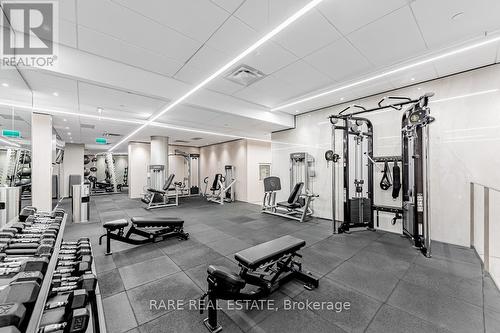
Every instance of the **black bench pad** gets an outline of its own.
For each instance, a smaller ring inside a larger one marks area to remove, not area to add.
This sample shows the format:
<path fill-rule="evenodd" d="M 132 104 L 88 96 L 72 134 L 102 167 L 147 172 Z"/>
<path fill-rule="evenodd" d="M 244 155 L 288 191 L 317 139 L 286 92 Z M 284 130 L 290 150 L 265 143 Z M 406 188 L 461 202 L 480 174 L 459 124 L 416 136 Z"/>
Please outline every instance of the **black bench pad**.
<path fill-rule="evenodd" d="M 235 259 L 240 263 L 246 267 L 253 269 L 257 268 L 268 261 L 277 259 L 286 254 L 297 252 L 300 249 L 305 246 L 306 242 L 303 240 L 287 235 L 255 246 L 241 251 L 235 254 Z"/>
<path fill-rule="evenodd" d="M 126 227 L 128 225 L 128 221 L 124 219 L 117 219 L 119 220 L 108 221 L 103 223 L 103 226 L 104 228 L 113 230 Z"/>
<path fill-rule="evenodd" d="M 179 218 L 169 217 L 132 217 L 131 222 L 137 227 L 182 227 L 185 221 Z"/>

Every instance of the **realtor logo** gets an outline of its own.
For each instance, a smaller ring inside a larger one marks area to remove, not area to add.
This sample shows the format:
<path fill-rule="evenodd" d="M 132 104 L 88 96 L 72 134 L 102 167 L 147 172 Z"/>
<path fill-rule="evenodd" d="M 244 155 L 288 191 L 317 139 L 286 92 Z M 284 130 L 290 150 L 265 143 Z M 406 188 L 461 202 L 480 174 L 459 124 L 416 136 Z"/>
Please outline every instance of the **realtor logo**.
<path fill-rule="evenodd" d="M 53 1 L 2 1 L 1 4 L 4 14 L 2 18 L 3 31 L 2 36 L 2 66 L 31 66 L 36 67 L 53 66 L 56 58 L 56 54 L 58 31 L 57 9 L 58 3 Z"/>

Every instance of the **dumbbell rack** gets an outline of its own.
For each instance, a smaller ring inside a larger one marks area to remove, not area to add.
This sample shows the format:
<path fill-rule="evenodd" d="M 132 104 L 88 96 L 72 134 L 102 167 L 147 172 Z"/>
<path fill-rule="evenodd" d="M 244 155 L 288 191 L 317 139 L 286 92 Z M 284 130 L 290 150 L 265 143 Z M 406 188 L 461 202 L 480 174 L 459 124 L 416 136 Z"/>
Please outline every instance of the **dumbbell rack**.
<path fill-rule="evenodd" d="M 50 290 L 53 274 L 55 270 L 58 259 L 59 251 L 63 237 L 64 230 L 67 218 L 67 214 L 65 214 L 61 223 L 60 226 L 59 232 L 57 236 L 54 249 L 41 287 L 32 313 L 26 331 L 28 333 L 37 333 L 39 328 L 39 324 L 43 313 L 46 300 Z"/>
<path fill-rule="evenodd" d="M 54 272 L 56 269 L 64 232 L 65 226 L 67 219 L 67 214 L 65 214 L 61 223 L 52 254 L 36 301 L 25 332 L 28 333 L 38 333 L 45 309 L 49 294 L 51 289 Z M 89 307 L 91 321 L 90 319 L 86 333 L 106 333 L 102 303 L 102 300 L 98 284 L 95 291 L 95 302 L 90 302 Z M 91 269 L 92 273 L 96 276 L 96 270 L 95 263 L 92 261 Z"/>

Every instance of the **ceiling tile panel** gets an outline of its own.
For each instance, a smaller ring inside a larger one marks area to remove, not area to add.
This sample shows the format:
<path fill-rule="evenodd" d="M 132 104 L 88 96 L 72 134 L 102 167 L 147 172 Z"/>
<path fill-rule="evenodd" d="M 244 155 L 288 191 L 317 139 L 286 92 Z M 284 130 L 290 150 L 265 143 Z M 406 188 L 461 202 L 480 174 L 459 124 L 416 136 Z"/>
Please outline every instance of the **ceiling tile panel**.
<path fill-rule="evenodd" d="M 251 54 L 241 60 L 241 62 L 250 66 L 257 69 L 265 74 L 270 74 L 296 61 L 297 57 L 292 54 L 288 51 L 284 49 L 280 46 L 270 41 L 269 41 L 262 46 Z"/>
<path fill-rule="evenodd" d="M 78 2 L 78 23 L 83 26 L 112 36 L 126 42 L 153 52 L 181 61 L 186 61 L 202 44 L 193 39 L 189 38 L 174 30 L 163 26 L 146 17 L 108 0 L 86 0 Z"/>
<path fill-rule="evenodd" d="M 125 42 L 111 36 L 94 31 L 81 26 L 79 28 L 79 48 L 82 50 L 134 66 L 167 76 L 172 76 L 182 66 L 182 62 L 157 53 L 155 53 Z"/>
<path fill-rule="evenodd" d="M 140 1 L 132 0 L 115 0 L 115 2 L 132 9 L 164 25 L 172 28 L 192 38 L 202 42 L 206 41 L 215 30 L 222 24 L 229 14 L 218 6 L 208 0 L 164 0 L 160 1 L 156 0 L 144 0 Z"/>
<path fill-rule="evenodd" d="M 274 40 L 301 58 L 329 44 L 334 41 L 338 40 L 341 36 L 335 28 L 320 14 L 316 11 L 311 11 L 286 29 L 276 36 Z"/>
<path fill-rule="evenodd" d="M 452 57 L 435 62 L 435 67 L 439 75 L 440 76 L 444 76 L 479 67 L 495 63 L 496 60 L 499 43 L 496 43 L 472 50 L 462 54 L 456 55 Z"/>
<path fill-rule="evenodd" d="M 440 47 L 452 43 L 456 43 L 472 37 L 478 36 L 487 31 L 491 31 L 500 29 L 500 1 L 496 0 L 442 0 L 438 1 L 430 0 L 419 0 L 411 3 L 411 6 L 424 37 L 429 47 Z M 459 13 L 455 20 L 451 18 Z"/>
<path fill-rule="evenodd" d="M 231 13 L 235 11 L 245 0 L 211 0 L 211 2 L 217 5 L 222 8 Z"/>
<path fill-rule="evenodd" d="M 405 59 L 414 57 L 426 51 L 426 47 L 409 7 L 404 7 L 348 35 L 349 39 L 366 58 L 371 62 L 380 66 L 386 66 Z"/>
<path fill-rule="evenodd" d="M 313 66 L 319 71 L 326 74 L 335 81 L 339 81 L 354 77 L 354 76 L 366 72 L 373 67 L 368 62 L 349 42 L 344 39 L 341 39 L 314 53 L 304 58 L 306 62 Z"/>
<path fill-rule="evenodd" d="M 314 68 L 303 60 L 300 60 L 284 68 L 273 74 L 274 77 L 280 81 L 285 82 L 298 88 L 305 94 L 306 93 L 326 86 L 334 82 L 327 76 Z"/>
<path fill-rule="evenodd" d="M 348 1 L 324 1 L 318 6 L 320 11 L 330 20 L 341 33 L 348 34 L 359 28 L 368 24 L 397 9 L 407 4 L 408 0 L 386 0 L 382 1 L 364 0 L 350 0 Z"/>
<path fill-rule="evenodd" d="M 207 42 L 206 44 L 218 50 L 223 50 L 228 54 L 235 56 L 245 50 L 247 47 L 256 42 L 259 36 L 256 32 L 244 23 L 237 19 L 238 18 L 230 17 L 226 22 Z"/>

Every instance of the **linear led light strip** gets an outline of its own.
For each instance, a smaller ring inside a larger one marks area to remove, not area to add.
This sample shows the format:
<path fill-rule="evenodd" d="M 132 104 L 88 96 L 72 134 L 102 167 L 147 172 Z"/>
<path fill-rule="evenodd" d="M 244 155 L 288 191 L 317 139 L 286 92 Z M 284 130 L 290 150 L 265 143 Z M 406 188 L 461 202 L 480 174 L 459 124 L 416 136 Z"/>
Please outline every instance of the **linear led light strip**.
<path fill-rule="evenodd" d="M 450 51 L 426 59 L 402 66 L 392 70 L 348 84 L 320 93 L 289 103 L 271 109 L 271 111 L 275 111 L 280 110 L 322 97 L 330 94 L 348 89 L 379 79 L 401 72 L 426 64 L 430 63 L 462 53 L 484 46 L 500 41 L 500 36 L 492 38 Z"/>
<path fill-rule="evenodd" d="M 154 122 L 157 119 L 193 94 L 200 89 L 216 78 L 235 64 L 269 40 L 312 9 L 324 0 L 313 0 L 268 33 L 240 54 L 219 69 L 185 94 L 167 106 L 157 114 L 151 118 L 145 123 L 121 140 L 115 145 L 108 150 L 112 151 L 143 129 Z"/>
<path fill-rule="evenodd" d="M 0 137 L 0 142 L 6 143 L 7 144 L 12 145 L 16 147 L 21 147 L 20 145 L 14 142 L 12 142 L 8 140 L 1 138 Z"/>
<path fill-rule="evenodd" d="M 29 110 L 30 111 L 35 111 L 44 112 L 50 114 L 57 114 L 80 117 L 93 119 L 100 120 L 105 120 L 124 123 L 133 124 L 145 124 L 146 121 L 137 120 L 120 118 L 116 118 L 82 113 L 77 113 L 68 111 L 53 109 L 33 107 L 21 104 L 15 104 L 8 102 L 0 100 L 0 106 L 5 106 Z M 242 136 L 220 133 L 209 131 L 177 126 L 165 124 L 157 122 L 153 122 L 148 124 L 155 127 L 159 127 L 183 131 L 209 135 L 226 137 L 234 139 L 245 139 L 249 140 L 267 142 L 272 142 L 268 139 L 264 139 Z M 17 143 L 10 143 L 13 144 Z"/>

